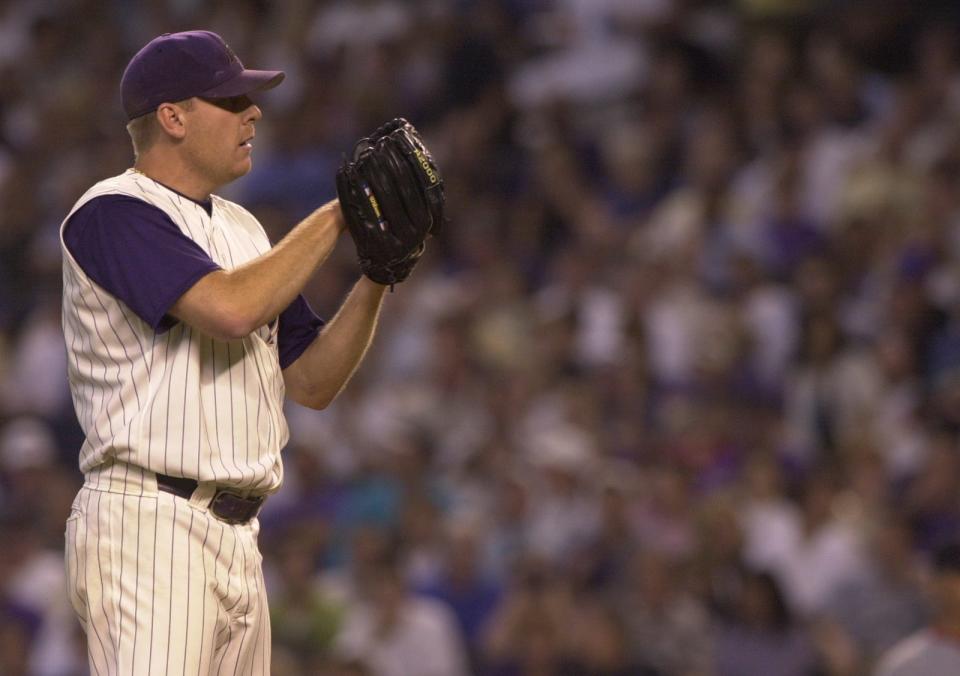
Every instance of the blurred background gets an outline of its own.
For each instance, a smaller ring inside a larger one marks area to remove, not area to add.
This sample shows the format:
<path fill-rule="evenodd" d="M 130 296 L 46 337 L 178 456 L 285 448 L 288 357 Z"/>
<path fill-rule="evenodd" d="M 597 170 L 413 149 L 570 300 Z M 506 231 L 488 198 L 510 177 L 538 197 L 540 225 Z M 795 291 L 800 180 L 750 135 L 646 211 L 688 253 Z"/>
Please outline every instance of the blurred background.
<path fill-rule="evenodd" d="M 275 241 L 314 207 L 334 196 L 334 170 L 355 139 L 398 114 L 418 125 L 444 172 L 451 220 L 411 278 L 386 299 L 380 332 L 361 370 L 335 404 L 321 414 L 291 406 L 286 485 L 265 505 L 261 542 L 273 616 L 274 673 L 397 676 L 634 674 L 664 676 L 867 675 L 892 644 L 958 608 L 957 590 L 937 583 L 936 554 L 960 536 L 960 15 L 952 0 L 448 0 L 255 1 L 0 0 L 0 674 L 79 675 L 86 671 L 83 639 L 64 593 L 63 523 L 81 479 L 76 465 L 81 438 L 69 398 L 60 321 L 59 223 L 87 186 L 133 163 L 119 100 L 119 77 L 130 56 L 159 33 L 206 27 L 222 34 L 248 67 L 285 69 L 285 84 L 261 98 L 254 171 L 221 193 L 254 211 Z M 329 318 L 359 273 L 346 237 L 305 292 L 316 311 Z"/>

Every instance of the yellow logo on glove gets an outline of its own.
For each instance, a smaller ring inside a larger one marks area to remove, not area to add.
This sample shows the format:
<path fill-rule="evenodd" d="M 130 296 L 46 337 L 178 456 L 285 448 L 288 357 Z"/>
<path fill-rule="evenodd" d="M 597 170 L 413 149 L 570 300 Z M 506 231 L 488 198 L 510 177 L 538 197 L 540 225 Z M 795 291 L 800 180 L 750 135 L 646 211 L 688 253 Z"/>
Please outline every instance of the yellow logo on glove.
<path fill-rule="evenodd" d="M 375 197 L 372 193 L 369 193 L 368 197 L 371 205 L 377 215 L 378 219 L 382 219 L 382 215 L 380 210 L 379 205 Z"/>
<path fill-rule="evenodd" d="M 364 184 L 362 187 L 375 214 L 378 220 L 378 224 L 381 230 L 386 230 L 386 224 L 383 218 L 377 199 L 368 185 Z"/>
<path fill-rule="evenodd" d="M 428 161 L 421 151 L 417 148 L 414 148 L 414 152 L 417 158 L 419 163 L 427 175 L 431 183 L 435 185 L 438 181 L 438 178 L 436 174 L 432 169 Z"/>

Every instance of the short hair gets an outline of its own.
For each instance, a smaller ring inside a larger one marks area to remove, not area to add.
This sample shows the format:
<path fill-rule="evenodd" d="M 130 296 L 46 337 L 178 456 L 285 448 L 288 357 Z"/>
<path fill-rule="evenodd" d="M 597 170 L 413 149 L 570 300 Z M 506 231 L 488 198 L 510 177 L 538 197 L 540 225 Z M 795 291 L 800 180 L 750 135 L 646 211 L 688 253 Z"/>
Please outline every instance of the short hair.
<path fill-rule="evenodd" d="M 126 127 L 127 131 L 131 138 L 135 158 L 138 158 L 156 142 L 159 132 L 159 127 L 154 110 L 129 121 Z M 194 106 L 194 100 L 191 98 L 173 103 L 187 110 L 192 110 Z"/>

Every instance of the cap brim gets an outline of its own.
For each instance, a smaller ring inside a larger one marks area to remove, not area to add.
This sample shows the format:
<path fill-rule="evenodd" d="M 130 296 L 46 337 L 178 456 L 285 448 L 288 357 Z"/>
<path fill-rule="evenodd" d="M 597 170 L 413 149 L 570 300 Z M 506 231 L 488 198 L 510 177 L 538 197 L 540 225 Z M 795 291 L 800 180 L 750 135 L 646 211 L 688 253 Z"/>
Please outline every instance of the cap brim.
<path fill-rule="evenodd" d="M 286 74 L 281 71 L 249 70 L 243 70 L 239 75 L 215 87 L 201 93 L 201 96 L 212 98 L 223 98 L 243 95 L 274 88 L 284 80 Z"/>

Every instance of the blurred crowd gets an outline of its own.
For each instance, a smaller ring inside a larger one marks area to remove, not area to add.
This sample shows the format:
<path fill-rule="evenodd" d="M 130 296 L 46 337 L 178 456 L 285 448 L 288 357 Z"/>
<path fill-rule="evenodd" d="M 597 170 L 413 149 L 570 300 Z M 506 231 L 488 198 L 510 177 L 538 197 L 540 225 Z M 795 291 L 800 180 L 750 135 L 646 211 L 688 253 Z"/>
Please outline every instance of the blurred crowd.
<path fill-rule="evenodd" d="M 321 414 L 290 405 L 285 485 L 262 512 L 261 546 L 272 606 L 274 673 L 390 676 L 531 675 L 763 676 L 870 675 L 894 645 L 928 626 L 960 658 L 960 474 L 960 15 L 955 2 L 896 0 L 217 0 L 0 0 L 0 673 L 70 676 L 86 673 L 84 641 L 64 593 L 63 522 L 82 479 L 76 466 L 81 437 L 69 397 L 60 323 L 60 221 L 87 186 L 133 163 L 119 100 L 119 77 L 130 55 L 159 33 L 205 27 L 221 33 L 250 68 L 284 68 L 288 80 L 262 97 L 253 172 L 222 192 L 253 210 L 274 239 L 335 193 L 332 176 L 354 139 L 399 114 L 418 125 L 444 173 L 451 219 L 411 278 L 386 299 L 381 328 L 366 362 L 338 401 Z M 315 310 L 329 317 L 359 273 L 346 237 L 305 292 Z"/>

